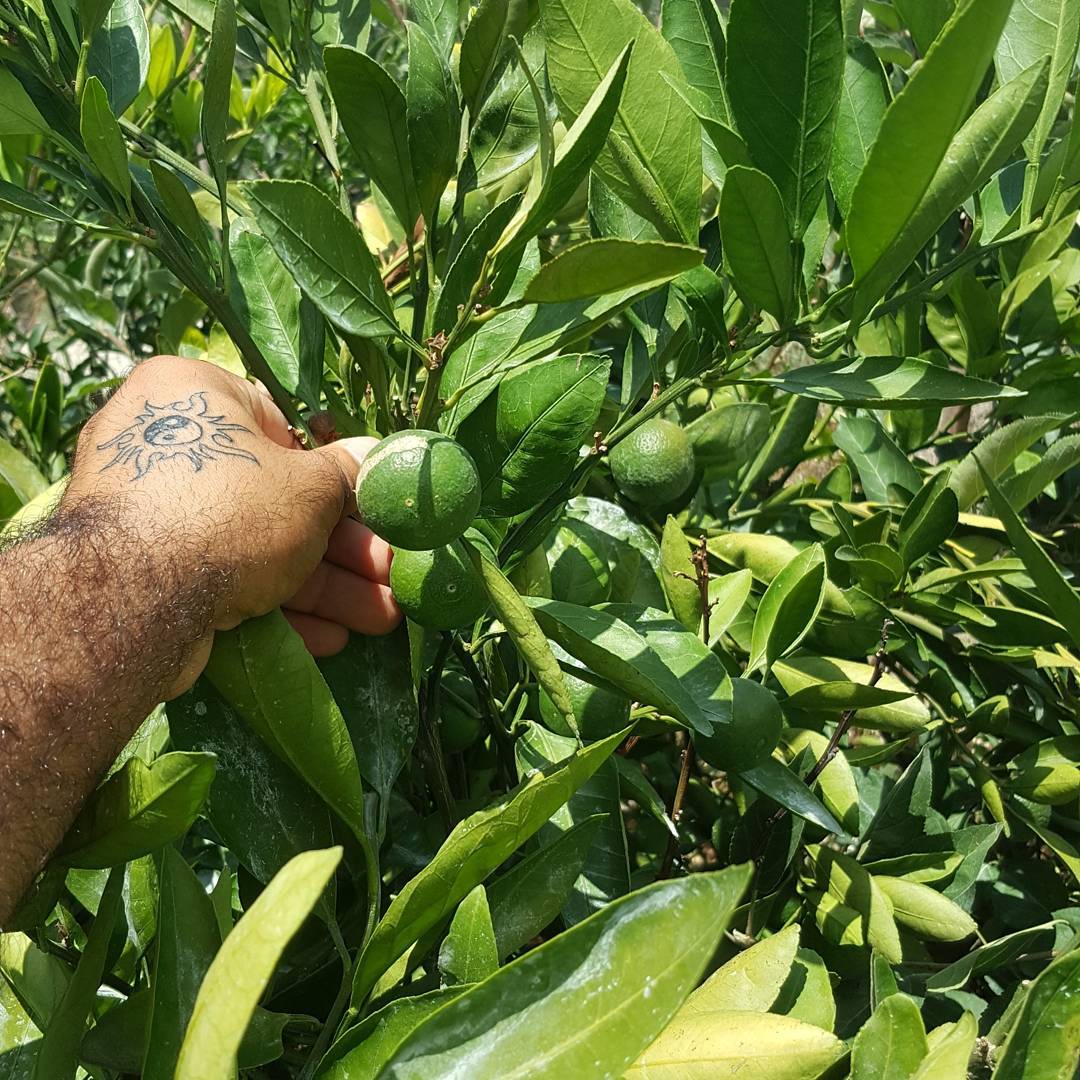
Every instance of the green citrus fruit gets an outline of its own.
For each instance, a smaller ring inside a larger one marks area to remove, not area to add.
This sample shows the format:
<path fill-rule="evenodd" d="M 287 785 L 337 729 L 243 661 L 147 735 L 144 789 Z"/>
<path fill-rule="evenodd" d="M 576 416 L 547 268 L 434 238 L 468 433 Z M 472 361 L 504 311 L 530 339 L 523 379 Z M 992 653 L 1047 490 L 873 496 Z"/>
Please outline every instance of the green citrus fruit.
<path fill-rule="evenodd" d="M 641 425 L 612 449 L 609 456 L 611 470 L 619 491 L 642 506 L 660 506 L 678 499 L 691 485 L 695 472 L 695 458 L 689 438 L 681 428 L 666 419 L 652 419 Z"/>
<path fill-rule="evenodd" d="M 437 432 L 421 430 L 406 430 L 390 435 L 378 444 L 360 466 L 357 484 L 357 503 L 361 519 L 375 533 L 396 548 L 411 550 L 429 550 L 449 543 L 461 536 L 478 511 L 481 497 L 479 477 L 471 455 L 454 440 Z"/>
<path fill-rule="evenodd" d="M 726 771 L 739 772 L 761 764 L 778 744 L 783 725 L 782 713 L 774 695 L 759 684 L 743 678 L 734 678 L 732 682 L 733 702 L 733 715 L 730 723 L 722 727 L 717 726 L 711 736 L 695 735 L 695 744 L 700 754 L 709 764 Z"/>
<path fill-rule="evenodd" d="M 582 738 L 586 740 L 601 739 L 625 727 L 629 721 L 630 701 L 627 696 L 618 692 L 597 686 L 564 671 L 564 678 Z M 574 734 L 561 714 L 545 691 L 541 690 L 539 697 L 539 708 L 544 725 L 551 731 L 568 737 Z M 556 656 L 565 660 L 570 658 L 559 647 L 552 645 Z"/>
<path fill-rule="evenodd" d="M 482 721 L 476 699 L 476 693 L 472 683 L 464 673 L 456 670 L 446 670 L 443 675 L 440 686 L 439 707 L 440 744 L 446 753 L 460 753 L 470 746 L 480 737 L 482 730 Z"/>
<path fill-rule="evenodd" d="M 408 617 L 420 625 L 433 630 L 452 630 L 470 625 L 487 610 L 488 600 L 485 588 L 470 559 L 463 542 L 458 539 L 451 544 L 429 550 L 418 551 L 406 549 L 396 550 L 391 564 L 390 585 L 399 606 Z"/>

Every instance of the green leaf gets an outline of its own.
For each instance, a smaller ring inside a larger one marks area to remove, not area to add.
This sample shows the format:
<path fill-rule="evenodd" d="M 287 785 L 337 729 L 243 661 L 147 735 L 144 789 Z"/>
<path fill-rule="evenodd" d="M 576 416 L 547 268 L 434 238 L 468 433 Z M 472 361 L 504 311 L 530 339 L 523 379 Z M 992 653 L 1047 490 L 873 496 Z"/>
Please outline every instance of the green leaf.
<path fill-rule="evenodd" d="M 572 701 L 560 668 L 544 633 L 531 609 L 500 569 L 471 546 L 467 545 L 469 556 L 482 578 L 493 608 L 510 635 L 521 655 L 572 731 L 577 730 Z"/>
<path fill-rule="evenodd" d="M 1018 512 L 1022 510 L 1052 483 L 1080 462 L 1080 435 L 1071 435 L 1060 438 L 1050 445 L 1033 466 L 1006 479 L 1002 485 L 1002 491 L 1011 506 Z"/>
<path fill-rule="evenodd" d="M 44 134 L 49 134 L 49 126 L 15 75 L 7 68 L 0 64 L 0 98 L 4 103 L 4 108 L 0 112 L 0 136 L 14 136 Z"/>
<path fill-rule="evenodd" d="M 0 180 L 0 208 L 6 212 L 29 217 L 38 217 L 65 223 L 71 220 L 66 212 L 25 190 L 4 180 Z"/>
<path fill-rule="evenodd" d="M 905 567 L 909 567 L 924 555 L 938 550 L 952 534 L 958 521 L 958 505 L 955 493 L 949 486 L 950 474 L 946 469 L 929 480 L 910 502 L 899 523 L 899 551 Z"/>
<path fill-rule="evenodd" d="M 695 577 L 695 565 L 692 560 L 692 550 L 691 545 L 677 519 L 668 514 L 663 531 L 661 543 L 661 580 L 671 613 L 692 633 L 696 634 L 701 623 L 701 599 Z"/>
<path fill-rule="evenodd" d="M 310 787 L 272 750 L 220 695 L 207 678 L 202 678 L 185 694 L 166 704 L 171 743 L 179 749 L 212 753 L 226 766 L 219 770 L 210 791 L 205 813 L 227 848 L 257 881 L 267 884 L 289 859 L 303 851 L 331 845 L 332 835 L 329 810 Z"/>
<path fill-rule="evenodd" d="M 818 400 L 876 409 L 916 409 L 1019 397 L 1024 392 L 953 371 L 917 358 L 881 356 L 847 359 L 789 369 L 777 375 L 754 380 L 776 386 L 785 391 Z"/>
<path fill-rule="evenodd" d="M 278 609 L 266 615 L 242 623 L 235 631 L 218 632 L 205 673 L 216 689 L 273 750 L 335 811 L 360 839 L 365 836 L 362 786 L 356 758 L 343 718 L 309 651 Z"/>
<path fill-rule="evenodd" d="M 915 1073 L 913 1080 L 965 1080 L 968 1076 L 968 1064 L 974 1050 L 978 1031 L 978 1022 L 972 1013 L 965 1011 L 958 1022 L 941 1025 L 930 1032 L 928 1038 L 929 1052 Z"/>
<path fill-rule="evenodd" d="M 922 479 L 915 467 L 875 419 L 867 416 L 856 417 L 845 415 L 840 421 L 833 435 L 834 441 L 856 468 L 866 498 L 872 502 L 887 503 L 891 501 L 889 487 L 894 485 L 910 493 L 915 493 L 922 488 Z"/>
<path fill-rule="evenodd" d="M 320 404 L 323 356 L 321 348 L 317 354 L 317 367 L 308 359 L 316 354 L 305 339 L 317 337 L 310 324 L 301 318 L 301 293 L 289 272 L 278 258 L 267 240 L 250 229 L 231 233 L 230 251 L 233 273 L 230 278 L 234 308 L 282 387 L 291 394 L 301 397 L 312 409 Z"/>
<path fill-rule="evenodd" d="M 1027 0 L 1012 5 L 995 54 L 995 63 L 1000 81 L 1005 85 L 1038 61 L 1049 60 L 1048 88 L 1031 131 L 1024 141 L 1029 163 L 1037 166 L 1062 104 L 1080 43 L 1080 5 L 1074 0 Z M 1025 217 L 1030 217 L 1034 192 L 1034 177 L 1025 177 Z"/>
<path fill-rule="evenodd" d="M 601 238 L 581 242 L 566 248 L 542 266 L 528 283 L 520 301 L 514 303 L 566 303 L 624 290 L 653 288 L 702 263 L 703 254 L 699 249 L 685 245 L 650 241 L 634 241 L 612 238 Z"/>
<path fill-rule="evenodd" d="M 477 885 L 460 903 L 451 922 L 450 929 L 440 948 L 438 964 L 440 970 L 452 983 L 465 984 L 480 982 L 498 969 L 499 961 L 491 914 L 484 885 Z"/>
<path fill-rule="evenodd" d="M 812 627 L 821 609 L 825 594 L 826 566 L 823 548 L 818 544 L 814 544 L 800 552 L 773 578 L 759 604 L 754 622 L 747 671 L 752 672 L 764 663 L 766 672 L 771 668 L 774 661 L 798 645 Z"/>
<path fill-rule="evenodd" d="M 736 1076 L 741 1080 L 815 1080 L 847 1053 L 845 1045 L 831 1033 L 792 1017 L 745 1011 L 715 1011 L 691 1014 L 681 1010 L 656 1040 L 623 1074 L 629 1080 L 646 1080 L 667 1075 L 677 1076 L 682 1080 L 710 1080 L 722 1076 Z"/>
<path fill-rule="evenodd" d="M 157 937 L 145 1038 L 145 1054 L 141 1073 L 149 1080 L 167 1080 L 173 1076 L 184 1034 L 193 1011 L 199 987 L 221 942 L 210 899 L 201 883 L 181 855 L 171 847 L 163 852 Z"/>
<path fill-rule="evenodd" d="M 1033 949 L 1035 941 L 1052 931 L 1055 923 L 1049 922 L 1009 934 L 978 947 L 966 956 L 931 975 L 925 984 L 928 991 L 943 993 L 962 989 L 969 981 L 985 972 L 997 970 L 1012 964 L 1017 957 Z"/>
<path fill-rule="evenodd" d="M 738 775 L 745 782 L 792 813 L 823 828 L 830 833 L 843 833 L 844 829 L 825 805 L 788 766 L 770 757 L 754 768 L 741 770 Z"/>
<path fill-rule="evenodd" d="M 701 704 L 679 677 L 648 643 L 643 635 L 612 613 L 541 598 L 526 598 L 525 602 L 534 613 L 542 629 L 564 649 L 596 673 L 644 704 L 651 704 L 685 724 L 706 734 L 712 733 L 712 725 Z M 680 643 L 697 639 L 681 629 Z M 697 658 L 687 652 L 691 666 Z"/>
<path fill-rule="evenodd" d="M 918 1007 L 913 999 L 902 993 L 896 993 L 885 998 L 856 1035 L 852 1048 L 851 1080 L 909 1080 L 929 1050 L 924 1026 Z"/>
<path fill-rule="evenodd" d="M 774 665 L 773 674 L 791 697 L 804 694 L 808 689 L 820 686 L 835 686 L 835 690 L 814 692 L 808 699 L 815 704 L 824 704 L 823 697 L 827 692 L 837 708 L 858 707 L 856 722 L 859 726 L 906 734 L 925 726 L 930 720 L 929 710 L 898 677 L 887 671 L 879 679 L 874 688 L 890 693 L 891 701 L 883 702 L 875 695 L 871 696 L 877 703 L 863 706 L 858 703 L 866 700 L 865 692 L 873 671 L 872 665 L 840 659 L 814 656 L 799 656 L 784 659 Z M 864 688 L 859 690 L 846 690 L 852 683 Z"/>
<path fill-rule="evenodd" d="M 894 238 L 888 251 L 869 273 L 855 276 L 860 290 L 860 311 L 867 310 L 899 277 L 959 205 L 974 192 L 982 187 L 1006 161 L 1033 125 L 1046 92 L 1048 60 L 1043 58 L 994 93 L 978 108 L 957 133 L 939 167 L 911 215 Z"/>
<path fill-rule="evenodd" d="M 879 133 L 853 191 L 845 232 L 856 281 L 866 292 L 883 293 L 894 277 L 891 253 L 937 173 L 981 83 L 1013 0 L 968 1 L 953 16 L 918 68 L 885 113 Z M 885 282 L 870 290 L 866 282 Z"/>
<path fill-rule="evenodd" d="M 200 128 L 203 147 L 217 185 L 221 202 L 225 203 L 226 167 L 227 163 L 226 140 L 229 117 L 230 93 L 236 54 L 237 24 L 234 0 L 215 0 L 213 22 L 203 81 L 204 89 L 200 119 Z"/>
<path fill-rule="evenodd" d="M 408 635 L 403 627 L 390 634 L 374 637 L 352 633 L 346 648 L 333 656 L 319 659 L 319 667 L 348 727 L 362 777 L 380 796 L 384 803 L 388 800 L 395 781 L 411 754 L 419 726 L 416 693 L 411 676 Z"/>
<path fill-rule="evenodd" d="M 464 992 L 465 987 L 452 986 L 413 996 L 396 999 L 346 1030 L 330 1048 L 318 1073 L 319 1080 L 376 1080 L 382 1068 L 408 1035 L 434 1012 Z"/>
<path fill-rule="evenodd" d="M 1080 950 L 1074 948 L 1069 952 L 1057 958 L 1028 987 L 1014 1025 L 999 1057 L 993 1076 L 994 1080 L 1029 1080 L 1066 1078 L 1076 1066 L 1076 1049 L 1080 1042 L 1080 1013 L 1075 1006 L 1080 991 Z"/>
<path fill-rule="evenodd" d="M 747 146 L 753 163 L 773 180 L 779 190 L 794 239 L 802 239 L 824 195 L 844 62 L 844 47 L 839 0 L 811 0 L 794 8 L 780 0 L 733 0 L 728 30 L 727 81 L 735 123 Z"/>
<path fill-rule="evenodd" d="M 524 219 L 515 231 L 513 241 L 504 249 L 512 254 L 537 234 L 552 218 L 561 213 L 585 179 L 602 150 L 615 118 L 626 79 L 633 43 L 626 46 L 613 63 L 567 131 L 555 151 L 548 176 L 534 192 L 530 190 L 523 209 Z"/>
<path fill-rule="evenodd" d="M 201 985 L 178 1058 L 175 1080 L 229 1080 L 235 1073 L 237 1052 L 258 1003 L 288 943 L 301 926 L 335 872 L 342 855 L 341 847 L 302 853 L 290 861 L 256 899 L 224 941 Z"/>
<path fill-rule="evenodd" d="M 1064 577 L 1058 567 L 1023 523 L 989 474 L 976 458 L 982 480 L 994 509 L 1005 528 L 1012 546 L 1024 564 L 1035 583 L 1041 597 L 1064 627 L 1075 644 L 1080 644 L 1080 596 Z"/>
<path fill-rule="evenodd" d="M 50 1016 L 36 1058 L 35 1080 L 74 1080 L 78 1070 L 77 1061 L 78 1048 L 97 995 L 99 985 L 106 974 L 109 947 L 122 900 L 123 866 L 117 866 L 110 872 L 76 969 Z"/>
<path fill-rule="evenodd" d="M 980 465 L 994 480 L 1003 475 L 1017 457 L 1048 432 L 1067 425 L 1069 419 L 1064 415 L 1052 415 L 1018 419 L 989 433 L 968 453 L 952 471 L 950 485 L 956 493 L 960 510 L 967 511 L 986 491 L 980 477 Z"/>
<path fill-rule="evenodd" d="M 846 757 L 841 753 L 834 755 L 816 779 L 815 784 L 827 809 L 840 821 L 844 831 L 853 836 L 858 834 L 860 822 L 859 801 L 859 791 L 853 770 Z M 828 740 L 825 735 L 816 731 L 788 727 L 781 738 L 790 758 L 794 758 L 806 747 L 810 747 L 814 760 L 821 760 L 827 750 Z"/>
<path fill-rule="evenodd" d="M 148 26 L 140 0 L 114 0 L 104 20 L 92 39 L 87 62 L 87 74 L 98 78 L 107 92 L 110 108 L 115 116 L 121 116 L 137 97 L 146 79 L 149 67 L 150 50 Z"/>
<path fill-rule="evenodd" d="M 689 86 L 706 97 L 716 117 L 723 123 L 730 124 L 731 110 L 725 85 L 726 45 L 724 30 L 717 7 L 713 0 L 662 0 L 661 32 L 676 54 Z"/>
<path fill-rule="evenodd" d="M 482 510 L 497 516 L 509 516 L 525 511 L 555 491 L 566 480 L 577 461 L 579 449 L 595 429 L 607 387 L 610 361 L 595 356 L 571 354 L 523 365 L 506 376 L 484 403 L 467 417 L 455 435 L 475 459 L 482 485 Z"/>
<path fill-rule="evenodd" d="M 464 101 L 469 110 L 471 124 L 475 125 L 482 104 L 498 68 L 506 55 L 506 45 L 509 39 L 520 40 L 529 18 L 530 4 L 525 0 L 481 0 L 469 21 L 461 43 L 458 74 Z"/>
<path fill-rule="evenodd" d="M 520 1075 L 578 1076 L 597 1075 L 619 1076 L 662 1030 L 697 981 L 747 883 L 750 869 L 742 865 L 713 873 L 660 882 L 613 902 L 584 922 L 520 958 L 433 1015 L 406 1040 L 385 1069 L 386 1080 L 411 1080 L 433 1076 L 485 1080 Z M 673 911 L 678 911 L 680 932 L 675 939 L 665 932 Z M 602 1040 L 593 1036 L 598 1027 L 606 1033 Z"/>
<path fill-rule="evenodd" d="M 960 941 L 975 933 L 978 925 L 959 905 L 927 885 L 902 878 L 875 874 L 872 880 L 890 900 L 894 917 L 898 923 L 910 928 L 921 938 L 937 941 Z"/>
<path fill-rule="evenodd" d="M 0 438 L 0 480 L 11 487 L 21 504 L 26 504 L 47 490 L 49 486 L 48 482 L 35 465 L 20 451 L 5 439 Z"/>
<path fill-rule="evenodd" d="M 489 884 L 487 890 L 492 922 L 500 961 L 529 942 L 555 919 L 568 900 L 583 869 L 588 854 L 607 815 L 596 814 L 579 821 L 545 846 L 527 856 L 523 860 Z"/>
<path fill-rule="evenodd" d="M 105 88 L 95 76 L 91 76 L 86 83 L 80 103 L 80 131 L 86 150 L 98 171 L 110 186 L 118 193 L 130 208 L 131 184 L 126 146 L 118 123 L 110 109 Z"/>
<path fill-rule="evenodd" d="M 182 837 L 193 823 L 205 800 L 215 773 L 215 758 L 212 754 L 175 752 L 162 755 L 148 765 L 135 756 L 95 791 L 76 819 L 61 845 L 59 856 L 67 865 L 88 868 L 105 868 L 132 860 L 154 851 Z"/>
<path fill-rule="evenodd" d="M 555 844 L 577 824 L 589 821 L 599 815 L 601 820 L 595 840 L 586 853 L 583 866 L 561 911 L 563 920 L 568 926 L 579 922 L 614 899 L 631 891 L 630 869 L 620 801 L 625 795 L 621 792 L 620 775 L 614 758 L 608 758 L 577 790 L 540 830 L 538 840 L 542 848 Z M 535 724 L 530 724 L 514 745 L 519 777 L 568 758 L 576 748 L 574 740 L 554 734 Z"/>
<path fill-rule="evenodd" d="M 881 63 L 871 46 L 866 41 L 858 40 L 849 44 L 844 62 L 844 71 L 837 111 L 835 135 L 828 175 L 831 189 L 844 219 L 849 214 L 855 185 L 868 159 L 887 107 L 887 85 Z"/>
<path fill-rule="evenodd" d="M 762 402 L 734 401 L 709 410 L 688 425 L 685 430 L 692 443 L 696 462 L 709 471 L 710 476 L 732 475 L 755 456 L 767 439 L 771 425 L 769 407 Z"/>
<path fill-rule="evenodd" d="M 715 1012 L 734 1011 L 769 1012 L 789 975 L 799 944 L 799 926 L 793 925 L 756 943 L 725 963 L 691 994 L 680 1011 L 679 1018 L 688 1018 L 692 1014 L 702 1016 Z"/>
<path fill-rule="evenodd" d="M 487 807 L 471 815 L 455 827 L 429 864 L 397 894 L 361 953 L 353 983 L 353 1004 L 361 1004 L 384 971 L 415 941 L 442 921 L 466 895 L 544 824 L 614 750 L 625 734 L 621 732 L 589 746 L 556 766 L 538 772 Z"/>
<path fill-rule="evenodd" d="M 344 46 L 329 46 L 323 52 L 327 81 L 343 129 L 364 171 L 387 199 L 404 231 L 411 235 L 421 211 L 416 186 L 408 134 L 404 93 L 388 72 L 375 60 L 360 51 Z"/>
<path fill-rule="evenodd" d="M 756 169 L 736 165 L 728 170 L 721 194 L 719 212 L 726 262 L 736 287 L 749 303 L 770 313 L 783 325 L 791 319 L 794 308 L 795 270 L 790 231 L 779 190 L 769 177 Z"/>
<path fill-rule="evenodd" d="M 203 220 L 186 185 L 175 173 L 156 162 L 150 161 L 150 171 L 157 191 L 167 215 L 169 224 L 194 243 L 208 264 L 213 262 L 214 258 Z"/>
<path fill-rule="evenodd" d="M 636 212 L 654 224 L 664 239 L 691 242 L 697 240 L 700 197 L 701 157 L 700 136 L 696 118 L 681 103 L 669 80 L 684 81 L 675 52 L 630 0 L 540 0 L 547 51 L 548 74 L 563 121 L 569 124 L 585 110 L 596 88 L 630 40 L 634 42 L 623 92 L 609 138 L 594 167 L 603 182 Z"/>
<path fill-rule="evenodd" d="M 874 878 L 853 858 L 819 845 L 810 845 L 807 849 L 819 885 L 839 902 L 858 912 L 863 936 L 868 944 L 879 951 L 891 963 L 899 963 L 902 958 L 900 939 L 889 900 Z"/>
<path fill-rule="evenodd" d="M 287 269 L 316 306 L 341 331 L 364 337 L 400 333 L 376 263 L 360 234 L 325 195 L 306 182 L 269 180 L 247 183 L 244 188 L 260 228 Z"/>
<path fill-rule="evenodd" d="M 815 1025 L 832 1034 L 836 1023 L 836 1004 L 829 972 L 822 958 L 813 950 L 800 948 L 797 952 L 790 977 L 773 1007 L 774 1012 L 785 1014 Z"/>
<path fill-rule="evenodd" d="M 409 63 L 405 86 L 408 144 L 420 209 L 427 220 L 434 221 L 440 197 L 456 171 L 461 115 L 457 92 L 444 56 L 428 33 L 416 23 L 407 23 Z"/>

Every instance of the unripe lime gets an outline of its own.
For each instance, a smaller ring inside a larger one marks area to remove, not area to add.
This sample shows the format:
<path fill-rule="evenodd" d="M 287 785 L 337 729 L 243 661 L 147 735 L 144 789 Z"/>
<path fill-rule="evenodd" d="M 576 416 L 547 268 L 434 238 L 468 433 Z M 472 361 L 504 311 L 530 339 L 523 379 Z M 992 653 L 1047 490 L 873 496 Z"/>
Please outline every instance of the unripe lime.
<path fill-rule="evenodd" d="M 775 696 L 759 684 L 743 678 L 733 678 L 732 683 L 733 716 L 729 724 L 716 727 L 711 736 L 695 735 L 695 744 L 702 758 L 715 767 L 731 772 L 744 771 L 762 763 L 777 745 L 783 726 L 783 717 Z"/>
<path fill-rule="evenodd" d="M 448 669 L 443 675 L 440 685 L 439 710 L 440 718 L 439 722 L 440 740 L 443 751 L 449 753 L 459 753 L 471 746 L 481 736 L 482 722 L 474 686 L 464 673 Z"/>
<path fill-rule="evenodd" d="M 564 678 L 580 733 L 584 740 L 594 740 L 603 738 L 614 733 L 627 725 L 629 719 L 630 703 L 628 696 L 593 684 L 563 671 Z M 568 737 L 574 735 L 563 716 L 545 691 L 541 689 L 539 697 L 539 708 L 544 725 L 551 731 Z M 557 646 L 553 646 L 556 655 L 568 660 L 567 655 Z"/>
<path fill-rule="evenodd" d="M 406 430 L 390 435 L 379 443 L 361 464 L 357 484 L 357 501 L 360 517 L 371 530 L 397 549 L 429 550 L 449 543 L 461 536 L 478 511 L 481 497 L 480 482 L 476 467 L 469 453 L 453 439 L 434 431 Z"/>
<path fill-rule="evenodd" d="M 692 446 L 686 433 L 674 423 L 663 419 L 652 419 L 638 427 L 612 449 L 609 458 L 612 474 L 620 491 L 635 502 L 647 507 L 664 505 L 678 499 L 691 485 L 695 472 L 695 461 Z"/>
<path fill-rule="evenodd" d="M 406 549 L 395 550 L 390 573 L 390 585 L 395 598 L 403 613 L 419 625 L 435 630 L 454 630 L 470 625 L 486 611 L 488 602 L 486 590 L 461 540 L 455 540 L 452 544 L 429 550 L 418 551 Z"/>

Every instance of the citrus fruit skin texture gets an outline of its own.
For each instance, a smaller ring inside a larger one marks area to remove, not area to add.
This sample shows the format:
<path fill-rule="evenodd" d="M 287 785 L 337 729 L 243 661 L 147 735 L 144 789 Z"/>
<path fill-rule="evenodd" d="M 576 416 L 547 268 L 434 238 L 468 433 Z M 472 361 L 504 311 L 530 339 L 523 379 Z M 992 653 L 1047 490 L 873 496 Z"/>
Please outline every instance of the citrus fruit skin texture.
<path fill-rule="evenodd" d="M 664 505 L 677 499 L 686 492 L 694 478 L 695 462 L 692 445 L 684 431 L 674 423 L 663 419 L 652 419 L 641 425 L 612 449 L 608 457 L 612 474 L 620 491 L 635 502 L 646 507 Z"/>
<path fill-rule="evenodd" d="M 723 727 L 717 727 L 711 736 L 695 735 L 695 744 L 701 756 L 712 766 L 731 772 L 738 772 L 758 766 L 769 756 L 778 743 L 783 725 L 783 716 L 776 698 L 766 689 L 759 684 L 743 678 L 732 679 L 733 702 L 733 714 L 731 723 Z"/>
<path fill-rule="evenodd" d="M 403 430 L 383 439 L 361 464 L 357 484 L 357 503 L 360 517 L 369 528 L 395 548 L 415 551 L 432 549 L 449 543 L 461 536 L 479 510 L 481 495 L 479 477 L 471 455 L 454 440 L 437 432 L 421 430 Z"/>
<path fill-rule="evenodd" d="M 396 551 L 391 564 L 390 585 L 399 606 L 406 616 L 425 628 L 436 630 L 452 630 L 469 626 L 487 610 L 488 602 L 485 588 L 471 561 L 462 541 L 456 540 L 451 544 L 430 550 L 418 551 L 403 549 Z"/>

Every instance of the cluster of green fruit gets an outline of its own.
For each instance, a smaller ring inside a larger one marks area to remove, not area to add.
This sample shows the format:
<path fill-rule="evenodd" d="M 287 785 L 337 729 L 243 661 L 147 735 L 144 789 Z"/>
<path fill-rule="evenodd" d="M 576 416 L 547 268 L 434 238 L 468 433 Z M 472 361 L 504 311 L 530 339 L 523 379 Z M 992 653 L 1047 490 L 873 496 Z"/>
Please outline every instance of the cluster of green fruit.
<path fill-rule="evenodd" d="M 394 548 L 390 585 L 400 607 L 409 618 L 428 629 L 453 630 L 468 626 L 484 613 L 488 604 L 482 580 L 474 565 L 464 537 L 481 504 L 480 479 L 473 459 L 459 443 L 443 434 L 425 430 L 404 430 L 388 436 L 370 453 L 361 466 L 356 489 L 358 511 L 365 524 Z M 484 546 L 479 533 L 469 540 Z"/>

